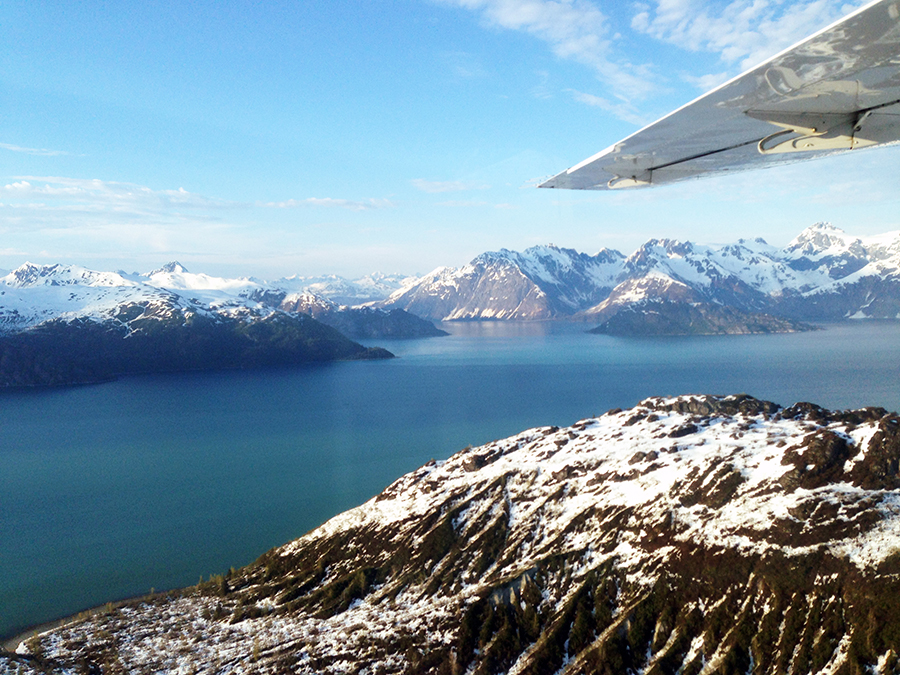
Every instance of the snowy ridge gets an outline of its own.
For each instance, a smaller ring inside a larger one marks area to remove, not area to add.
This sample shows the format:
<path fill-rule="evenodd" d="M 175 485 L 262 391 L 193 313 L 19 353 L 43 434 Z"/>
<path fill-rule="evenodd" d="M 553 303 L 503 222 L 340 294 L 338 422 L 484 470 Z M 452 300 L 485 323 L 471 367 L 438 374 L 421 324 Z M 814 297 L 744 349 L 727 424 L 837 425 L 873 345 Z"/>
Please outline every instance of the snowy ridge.
<path fill-rule="evenodd" d="M 651 239 L 628 257 L 605 248 L 593 256 L 554 246 L 535 246 L 521 253 L 505 250 L 483 253 L 461 268 L 442 267 L 394 292 L 382 305 L 402 308 L 434 320 L 479 319 L 537 319 L 572 318 L 604 320 L 626 305 L 656 300 L 671 300 L 670 290 L 676 289 L 680 302 L 702 302 L 732 307 L 745 312 L 767 312 L 801 320 L 834 320 L 852 317 L 895 318 L 900 312 L 900 231 L 864 238 L 850 236 L 828 223 L 818 223 L 802 231 L 785 249 L 779 250 L 761 239 L 714 246 L 668 239 Z M 515 303 L 505 301 L 509 297 L 518 298 Z"/>
<path fill-rule="evenodd" d="M 71 320 L 77 318 L 88 318 L 103 321 L 113 318 L 121 306 L 135 304 L 159 307 L 171 307 L 178 304 L 178 296 L 167 290 L 153 287 L 117 273 L 95 272 L 82 267 L 57 265 L 41 266 L 26 263 L 0 279 L 0 332 L 16 332 L 54 319 Z"/>
<path fill-rule="evenodd" d="M 308 312 L 311 307 L 334 309 L 336 304 L 310 290 L 307 281 L 297 277 L 271 283 L 247 277 L 231 279 L 190 272 L 177 261 L 146 274 L 128 274 L 116 272 L 99 272 L 73 265 L 35 265 L 27 262 L 0 279 L 0 333 L 15 333 L 49 321 L 82 319 L 103 322 L 116 318 L 126 306 L 150 307 L 157 316 L 173 316 L 187 312 L 249 320 L 270 317 L 284 297 L 291 296 L 296 306 L 302 296 L 307 307 L 282 310 Z M 358 287 L 349 282 L 337 289 L 344 293 L 358 292 L 364 285 L 369 293 L 382 293 L 395 278 L 372 274 Z"/>
<path fill-rule="evenodd" d="M 344 673 L 348 672 L 459 673 L 719 672 L 796 673 L 894 672 L 898 665 L 900 616 L 896 610 L 900 576 L 900 417 L 879 409 L 831 412 L 806 403 L 786 408 L 744 396 L 649 398 L 630 410 L 616 410 L 565 428 L 539 427 L 429 464 L 395 482 L 380 495 L 289 544 L 266 553 L 253 565 L 178 593 L 84 618 L 19 646 L 20 654 L 41 654 L 35 667 L 50 663 L 61 672 L 75 664 L 115 662 L 128 672 L 265 673 Z"/>
<path fill-rule="evenodd" d="M 329 300 L 309 291 L 301 291 L 287 294 L 278 306 L 285 311 L 302 312 L 315 316 L 317 313 L 334 311 L 339 307 Z"/>
<path fill-rule="evenodd" d="M 760 247 L 750 248 L 741 242 L 720 247 L 704 246 L 669 240 L 651 240 L 625 261 L 627 276 L 635 277 L 655 272 L 695 287 L 709 287 L 719 280 L 732 278 L 758 292 L 767 295 L 781 295 L 787 290 L 795 290 L 820 284 L 829 279 L 820 270 L 813 270 L 806 273 L 799 273 L 780 260 L 776 251 L 770 249 L 767 256 L 761 252 Z"/>
<path fill-rule="evenodd" d="M 775 549 L 788 556 L 807 554 L 815 547 L 772 540 L 772 523 L 797 520 L 791 513 L 806 501 L 826 501 L 839 507 L 867 500 L 877 501 L 884 519 L 868 538 L 860 539 L 855 531 L 825 543 L 828 550 L 864 568 L 874 566 L 893 553 L 900 553 L 900 493 L 865 489 L 848 481 L 830 484 L 816 490 L 787 490 L 779 481 L 796 467 L 784 462 L 785 446 L 795 446 L 804 457 L 803 441 L 823 429 L 842 438 L 853 448 L 849 467 L 864 460 L 868 443 L 878 431 L 878 419 L 861 426 L 841 421 L 814 428 L 793 418 L 775 418 L 763 411 L 755 415 L 710 417 L 697 426 L 695 415 L 686 410 L 697 397 L 680 397 L 667 399 L 650 399 L 632 409 L 581 422 L 567 429 L 533 429 L 422 469 L 399 480 L 376 499 L 335 518 L 307 536 L 311 540 L 354 528 L 381 529 L 440 510 L 449 495 L 478 493 L 499 479 L 504 478 L 510 528 L 522 523 L 533 529 L 512 536 L 527 543 L 526 554 L 514 560 L 515 567 L 528 567 L 545 554 L 549 543 L 559 550 L 560 538 L 588 510 L 638 509 L 631 518 L 636 522 L 656 523 L 665 518 L 677 533 L 674 540 L 762 553 Z M 716 509 L 700 502 L 685 507 L 683 490 L 695 477 L 694 488 L 711 489 L 724 478 L 740 480 L 740 486 L 725 504 Z M 638 551 L 643 534 L 625 531 L 611 552 L 592 551 L 585 564 L 595 566 L 626 551 Z M 563 536 L 562 550 L 591 549 L 602 533 L 588 531 Z M 284 547 L 280 555 L 290 555 L 309 543 L 305 538 Z M 454 523 L 464 535 L 471 506 Z M 473 458 L 481 458 L 486 465 L 473 476 L 469 473 Z M 567 497 L 559 500 L 560 473 L 566 474 Z M 728 475 L 718 475 L 715 468 L 727 464 Z M 665 557 L 672 549 L 660 548 L 653 555 Z"/>
<path fill-rule="evenodd" d="M 848 234 L 829 223 L 821 222 L 806 229 L 785 247 L 785 259 L 797 259 L 801 257 L 817 260 L 830 258 L 853 257 L 874 261 L 887 259 L 900 253 L 900 230 L 867 237 L 856 237 Z"/>

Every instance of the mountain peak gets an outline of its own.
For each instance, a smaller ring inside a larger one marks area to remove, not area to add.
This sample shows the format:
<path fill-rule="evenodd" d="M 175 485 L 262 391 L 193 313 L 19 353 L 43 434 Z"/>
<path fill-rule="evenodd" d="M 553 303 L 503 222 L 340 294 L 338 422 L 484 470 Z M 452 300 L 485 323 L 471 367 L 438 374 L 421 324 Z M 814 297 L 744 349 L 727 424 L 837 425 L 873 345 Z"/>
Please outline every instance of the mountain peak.
<path fill-rule="evenodd" d="M 26 286 L 35 284 L 42 278 L 59 268 L 59 265 L 39 265 L 29 262 L 25 262 L 8 274 L 10 285 L 21 286 Z"/>
<path fill-rule="evenodd" d="M 147 275 L 151 276 L 162 273 L 169 274 L 185 274 L 190 272 L 178 261 L 172 261 L 153 271 Z"/>
<path fill-rule="evenodd" d="M 843 230 L 827 222 L 818 222 L 806 228 L 786 246 L 786 251 L 795 251 L 799 250 L 806 254 L 821 252 L 836 246 L 846 247 L 848 236 Z"/>

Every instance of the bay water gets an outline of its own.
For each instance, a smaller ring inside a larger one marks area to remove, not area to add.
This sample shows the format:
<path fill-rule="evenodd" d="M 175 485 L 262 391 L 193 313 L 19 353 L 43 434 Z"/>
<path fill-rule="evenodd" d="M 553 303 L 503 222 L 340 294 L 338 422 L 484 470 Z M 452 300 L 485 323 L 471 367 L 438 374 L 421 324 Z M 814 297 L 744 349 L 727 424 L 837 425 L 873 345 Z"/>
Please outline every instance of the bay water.
<path fill-rule="evenodd" d="M 830 325 L 820 331 L 801 334 L 630 339 L 585 334 L 579 323 L 447 323 L 448 337 L 400 341 L 374 341 L 400 357 L 389 361 L 337 363 L 296 368 L 131 377 L 100 385 L 0 392 L 0 636 L 115 599 L 196 583 L 197 578 L 247 564 L 268 549 L 297 537 L 335 514 L 364 502 L 402 475 L 428 461 L 535 426 L 571 424 L 614 407 L 628 407 L 649 396 L 694 393 L 745 393 L 786 405 L 805 399 L 833 409 L 874 405 L 900 410 L 900 322 L 864 322 Z"/>

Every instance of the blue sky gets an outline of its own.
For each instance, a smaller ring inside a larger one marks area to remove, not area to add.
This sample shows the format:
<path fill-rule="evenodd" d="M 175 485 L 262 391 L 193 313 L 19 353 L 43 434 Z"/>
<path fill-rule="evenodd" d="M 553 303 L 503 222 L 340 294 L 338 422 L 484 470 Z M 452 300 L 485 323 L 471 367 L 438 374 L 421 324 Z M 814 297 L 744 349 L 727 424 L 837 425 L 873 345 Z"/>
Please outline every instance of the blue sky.
<path fill-rule="evenodd" d="M 461 265 L 482 251 L 550 243 L 593 253 L 605 245 L 629 253 L 649 237 L 664 236 L 710 243 L 760 236 L 782 246 L 807 225 L 823 219 L 861 236 L 900 228 L 899 148 L 892 147 L 768 170 L 621 194 L 536 190 L 535 180 L 560 172 L 861 5 L 831 0 L 639 0 L 399 0 L 388 2 L 12 2 L 0 4 L 0 232 L 0 267 L 11 268 L 24 262 L 81 264 L 102 269 L 146 271 L 175 258 L 196 272 L 264 277 L 334 273 L 352 277 L 372 272 L 426 273 L 438 265 Z"/>

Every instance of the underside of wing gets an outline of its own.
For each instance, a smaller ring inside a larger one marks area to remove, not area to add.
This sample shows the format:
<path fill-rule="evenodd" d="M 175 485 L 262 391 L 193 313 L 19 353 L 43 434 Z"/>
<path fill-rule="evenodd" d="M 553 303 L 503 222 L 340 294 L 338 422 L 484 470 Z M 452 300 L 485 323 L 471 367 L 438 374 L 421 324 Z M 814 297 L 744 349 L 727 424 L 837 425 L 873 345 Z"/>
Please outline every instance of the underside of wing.
<path fill-rule="evenodd" d="M 878 0 L 575 166 L 541 183 L 538 187 L 601 190 L 665 184 L 696 176 L 719 174 L 844 152 L 859 148 L 888 144 L 900 141 L 900 0 Z"/>

